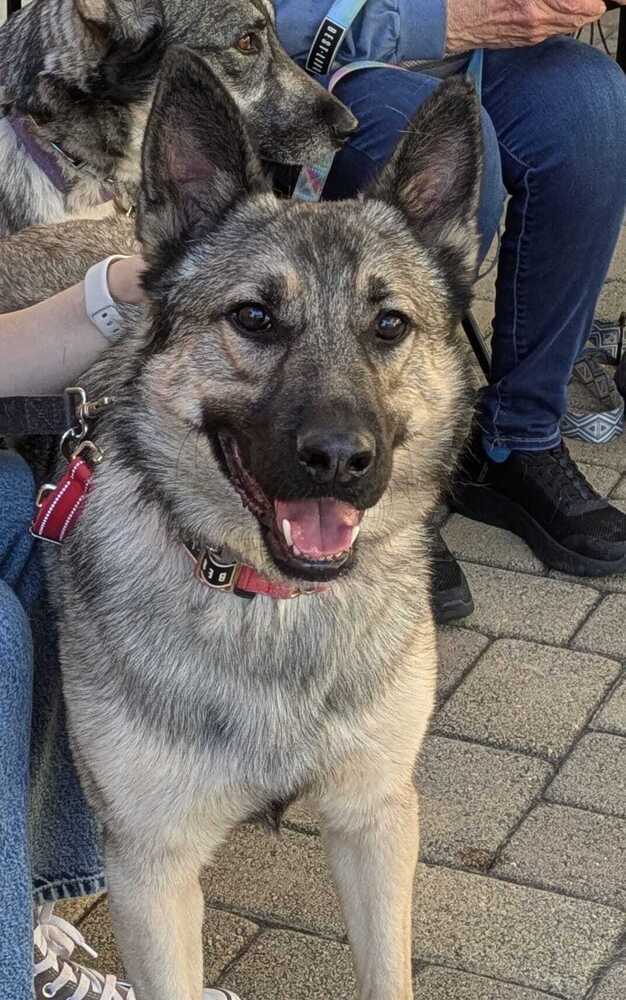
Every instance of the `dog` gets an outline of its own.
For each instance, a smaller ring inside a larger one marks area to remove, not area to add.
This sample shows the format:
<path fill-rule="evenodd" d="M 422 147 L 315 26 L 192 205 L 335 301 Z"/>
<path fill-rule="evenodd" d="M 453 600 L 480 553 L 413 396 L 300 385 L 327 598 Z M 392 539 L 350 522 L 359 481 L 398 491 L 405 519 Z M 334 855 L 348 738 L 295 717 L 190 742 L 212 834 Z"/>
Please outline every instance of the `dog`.
<path fill-rule="evenodd" d="M 371 188 L 359 200 L 311 205 L 274 197 L 236 104 L 198 54 L 178 49 L 167 54 L 146 129 L 137 216 L 138 232 L 147 264 L 145 312 L 90 370 L 82 383 L 90 399 L 114 397 L 91 427 L 82 454 L 99 454 L 81 517 L 61 546 L 46 546 L 50 590 L 60 618 L 60 652 L 70 737 L 84 789 L 102 824 L 110 907 L 119 948 L 138 1000 L 200 1000 L 202 984 L 200 871 L 235 825 L 260 815 L 277 824 L 284 806 L 304 793 L 319 804 L 323 836 L 345 915 L 362 1000 L 411 1000 L 411 888 L 419 847 L 414 766 L 433 706 L 437 647 L 429 596 L 426 525 L 470 420 L 465 363 L 455 335 L 476 275 L 481 146 L 478 106 L 472 88 L 461 80 L 446 81 L 416 115 L 396 152 Z"/>
<path fill-rule="evenodd" d="M 33 224 L 60 222 L 70 218 L 99 218 L 134 205 L 139 174 L 141 143 L 157 73 L 167 48 L 174 43 L 194 47 L 230 91 L 249 124 L 250 134 L 261 155 L 276 162 L 301 163 L 336 150 L 357 125 L 350 112 L 292 61 L 277 40 L 272 0 L 36 0 L 0 28 L 0 125 L 0 237 Z"/>

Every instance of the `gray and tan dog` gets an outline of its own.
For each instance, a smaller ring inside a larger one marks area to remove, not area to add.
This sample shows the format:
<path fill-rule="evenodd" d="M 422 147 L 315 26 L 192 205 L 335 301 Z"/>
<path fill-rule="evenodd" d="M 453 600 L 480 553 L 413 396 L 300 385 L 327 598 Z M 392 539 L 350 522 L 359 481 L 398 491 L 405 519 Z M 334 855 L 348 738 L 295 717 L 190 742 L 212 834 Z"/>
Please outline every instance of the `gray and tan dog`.
<path fill-rule="evenodd" d="M 425 526 L 467 423 L 464 365 L 455 340 L 455 326 L 469 303 L 476 262 L 476 214 L 481 156 L 478 111 L 470 86 L 448 81 L 420 112 L 374 188 L 360 200 L 312 206 L 274 198 L 235 105 L 199 57 L 183 51 L 168 55 L 146 131 L 137 227 L 148 264 L 146 316 L 94 366 L 84 382 L 91 398 L 111 393 L 117 401 L 99 420 L 92 437 L 103 453 L 81 520 L 67 542 L 48 553 L 51 590 L 59 604 L 63 678 L 72 743 L 85 789 L 104 826 L 107 877 L 116 936 L 138 1000 L 200 1000 L 202 979 L 200 870 L 235 825 L 255 815 L 273 816 L 301 793 L 319 801 L 323 835 L 343 906 L 362 1000 L 411 1000 L 411 889 L 419 845 L 414 765 L 433 704 L 436 668 L 435 632 L 430 608 Z M 273 586 L 311 592 L 291 600 L 218 592 L 197 579 L 190 549 L 249 566 Z"/>
<path fill-rule="evenodd" d="M 185 43 L 200 54 L 226 86 L 246 119 L 254 144 L 264 158 L 296 164 L 338 148 L 357 123 L 349 111 L 293 63 L 276 38 L 272 0 L 36 0 L 0 28 L 0 165 L 0 237 L 33 224 L 59 222 L 74 217 L 100 218 L 135 202 L 143 134 L 157 73 L 167 47 Z"/>

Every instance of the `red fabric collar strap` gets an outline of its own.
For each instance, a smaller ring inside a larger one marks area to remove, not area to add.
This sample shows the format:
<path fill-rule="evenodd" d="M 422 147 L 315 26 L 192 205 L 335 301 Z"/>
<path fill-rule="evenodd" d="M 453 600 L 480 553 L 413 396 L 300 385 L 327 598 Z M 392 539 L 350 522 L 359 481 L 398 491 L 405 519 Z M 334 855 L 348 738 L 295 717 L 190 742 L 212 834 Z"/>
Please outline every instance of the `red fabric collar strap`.
<path fill-rule="evenodd" d="M 70 462 L 65 473 L 56 485 L 47 484 L 40 489 L 37 501 L 37 510 L 31 526 L 31 534 L 40 539 L 60 544 L 72 529 L 78 520 L 86 497 L 91 487 L 91 479 L 93 475 L 93 467 L 80 455 L 76 455 Z"/>
<path fill-rule="evenodd" d="M 31 534 L 37 538 L 57 544 L 61 544 L 76 524 L 83 508 L 85 500 L 92 487 L 93 466 L 78 452 L 70 461 L 65 473 L 56 485 L 48 483 L 40 489 L 37 501 L 37 509 L 31 527 Z M 322 591 L 328 588 L 322 585 L 303 590 L 294 586 L 274 582 L 262 576 L 249 566 L 234 562 L 225 562 L 218 552 L 208 549 L 198 551 L 184 546 L 196 565 L 194 575 L 203 584 L 211 589 L 230 592 L 248 599 L 260 594 L 280 601 Z"/>

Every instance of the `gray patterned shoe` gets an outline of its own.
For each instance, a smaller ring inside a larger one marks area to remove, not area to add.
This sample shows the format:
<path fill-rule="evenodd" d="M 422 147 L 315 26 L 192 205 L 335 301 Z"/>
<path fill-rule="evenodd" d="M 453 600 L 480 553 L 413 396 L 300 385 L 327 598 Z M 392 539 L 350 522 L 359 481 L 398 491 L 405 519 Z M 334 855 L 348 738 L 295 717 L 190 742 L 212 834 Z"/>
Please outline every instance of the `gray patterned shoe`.
<path fill-rule="evenodd" d="M 76 927 L 54 913 L 53 904 L 45 904 L 35 909 L 34 946 L 34 1000 L 135 1000 L 135 995 L 129 984 L 120 981 L 112 975 L 105 975 L 81 964 L 72 958 L 75 949 L 79 948 L 94 959 L 98 955 L 87 943 Z M 208 989 L 203 991 L 203 1000 L 240 1000 L 235 994 L 227 990 Z"/>

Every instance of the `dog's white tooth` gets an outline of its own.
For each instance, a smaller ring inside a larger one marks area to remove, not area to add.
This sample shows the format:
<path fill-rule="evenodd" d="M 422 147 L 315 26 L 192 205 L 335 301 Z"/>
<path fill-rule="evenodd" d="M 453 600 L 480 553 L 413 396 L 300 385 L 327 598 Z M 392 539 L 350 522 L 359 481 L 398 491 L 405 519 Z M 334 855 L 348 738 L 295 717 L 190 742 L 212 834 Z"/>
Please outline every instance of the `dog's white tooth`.
<path fill-rule="evenodd" d="M 287 519 L 283 519 L 282 524 L 282 530 L 286 541 L 288 546 L 292 547 L 293 543 L 291 527 L 290 521 Z"/>
<path fill-rule="evenodd" d="M 353 546 L 357 539 L 361 529 L 361 525 L 359 524 L 354 527 L 352 533 L 351 542 L 351 546 Z"/>
<path fill-rule="evenodd" d="M 293 539 L 291 536 L 291 521 L 288 521 L 286 517 L 283 520 L 282 529 L 283 527 L 283 534 L 290 549 L 293 544 Z"/>
<path fill-rule="evenodd" d="M 293 546 L 292 544 L 292 550 L 294 554 L 299 558 L 302 554 L 301 550 L 294 544 Z"/>

